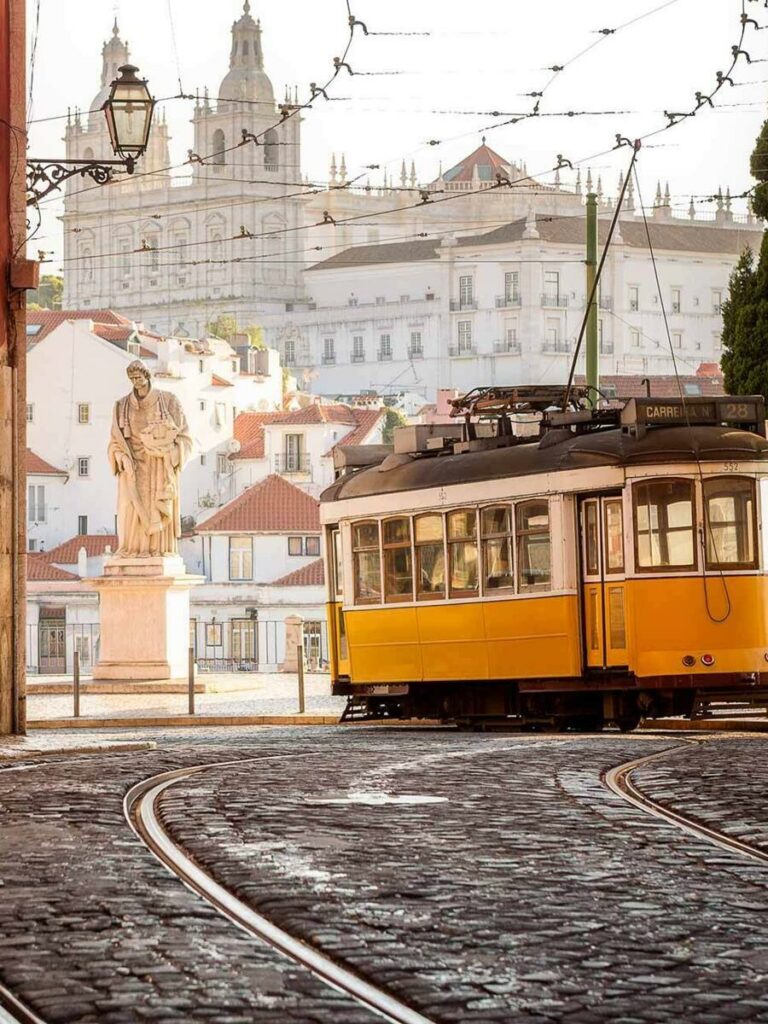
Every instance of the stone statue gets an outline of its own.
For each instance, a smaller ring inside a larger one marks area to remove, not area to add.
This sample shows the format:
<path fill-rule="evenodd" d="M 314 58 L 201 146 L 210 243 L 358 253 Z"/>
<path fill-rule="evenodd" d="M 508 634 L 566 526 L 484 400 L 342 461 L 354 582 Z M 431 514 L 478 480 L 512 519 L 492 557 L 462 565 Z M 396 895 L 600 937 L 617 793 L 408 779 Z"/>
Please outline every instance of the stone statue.
<path fill-rule="evenodd" d="M 118 508 L 117 517 L 118 539 L 117 557 L 147 557 L 177 554 L 180 534 L 180 473 L 191 452 L 192 442 L 184 412 L 175 394 L 152 388 L 150 371 L 142 361 L 136 359 L 127 367 L 127 374 L 133 386 L 132 392 L 116 402 L 108 451 L 111 468 L 118 479 Z"/>

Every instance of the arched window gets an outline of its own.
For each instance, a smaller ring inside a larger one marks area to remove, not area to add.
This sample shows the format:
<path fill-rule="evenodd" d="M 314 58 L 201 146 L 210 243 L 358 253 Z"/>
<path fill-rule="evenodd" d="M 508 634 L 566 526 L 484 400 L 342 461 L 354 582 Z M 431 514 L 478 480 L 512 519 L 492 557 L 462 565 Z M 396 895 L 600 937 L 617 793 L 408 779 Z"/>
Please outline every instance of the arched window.
<path fill-rule="evenodd" d="M 277 171 L 279 167 L 278 135 L 276 129 L 271 129 L 265 134 L 264 149 L 264 156 L 265 170 L 270 171 Z"/>
<path fill-rule="evenodd" d="M 94 152 L 91 147 L 87 147 L 84 151 L 83 155 L 83 159 L 91 161 L 94 160 Z"/>
<path fill-rule="evenodd" d="M 84 247 L 81 251 L 81 264 L 82 280 L 86 283 L 92 283 L 94 275 L 92 248 L 88 247 Z"/>
<path fill-rule="evenodd" d="M 218 165 L 222 165 L 226 163 L 226 155 L 224 151 L 226 147 L 226 142 L 224 132 L 220 129 L 215 129 L 212 142 L 213 156 L 212 162 Z"/>

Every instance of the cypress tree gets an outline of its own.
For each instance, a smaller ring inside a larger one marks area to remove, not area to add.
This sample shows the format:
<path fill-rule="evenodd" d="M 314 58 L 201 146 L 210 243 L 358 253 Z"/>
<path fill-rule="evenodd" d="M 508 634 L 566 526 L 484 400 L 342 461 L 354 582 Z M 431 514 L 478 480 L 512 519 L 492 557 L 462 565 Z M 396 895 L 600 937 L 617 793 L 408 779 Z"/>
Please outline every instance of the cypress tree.
<path fill-rule="evenodd" d="M 726 391 L 731 394 L 762 394 L 768 401 L 768 234 L 764 233 L 757 261 L 751 249 L 746 249 L 741 256 L 730 278 L 728 299 L 723 303 L 722 366 Z M 763 125 L 750 160 L 751 173 L 758 180 L 752 203 L 754 214 L 764 220 L 768 220 L 768 120 Z"/>

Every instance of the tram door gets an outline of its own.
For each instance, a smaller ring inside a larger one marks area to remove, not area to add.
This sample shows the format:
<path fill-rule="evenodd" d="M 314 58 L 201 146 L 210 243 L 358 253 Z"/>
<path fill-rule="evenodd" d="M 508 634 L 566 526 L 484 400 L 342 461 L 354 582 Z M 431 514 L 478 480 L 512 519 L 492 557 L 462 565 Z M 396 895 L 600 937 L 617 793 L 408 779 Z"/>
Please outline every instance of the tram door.
<path fill-rule="evenodd" d="M 619 495 L 584 498 L 581 504 L 582 571 L 583 583 L 583 624 L 587 666 L 596 669 L 624 666 L 628 665 L 627 635 L 625 609 L 625 562 L 623 520 L 623 503 Z"/>

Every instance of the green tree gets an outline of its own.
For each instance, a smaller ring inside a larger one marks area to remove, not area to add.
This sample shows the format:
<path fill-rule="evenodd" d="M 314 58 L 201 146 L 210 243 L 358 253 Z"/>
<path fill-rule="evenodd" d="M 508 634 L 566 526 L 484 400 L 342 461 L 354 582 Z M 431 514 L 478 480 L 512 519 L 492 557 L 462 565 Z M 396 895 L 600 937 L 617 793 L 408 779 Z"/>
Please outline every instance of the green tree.
<path fill-rule="evenodd" d="M 63 277 L 56 275 L 42 275 L 40 280 L 38 289 L 28 292 L 27 308 L 58 310 L 62 309 L 63 287 Z"/>
<path fill-rule="evenodd" d="M 758 182 L 754 190 L 752 205 L 755 215 L 764 220 L 768 220 L 768 121 L 765 121 L 762 127 L 750 160 L 750 170 L 752 175 Z"/>
<path fill-rule="evenodd" d="M 382 430 L 382 441 L 386 444 L 392 444 L 394 431 L 398 427 L 407 425 L 408 421 L 406 416 L 401 410 L 391 407 L 386 409 L 384 417 L 384 424 Z"/>
<path fill-rule="evenodd" d="M 238 327 L 236 319 L 232 314 L 221 314 L 206 324 L 206 331 L 209 335 L 226 340 L 230 340 L 238 331 Z"/>

